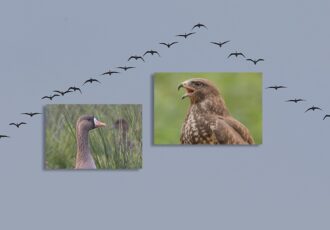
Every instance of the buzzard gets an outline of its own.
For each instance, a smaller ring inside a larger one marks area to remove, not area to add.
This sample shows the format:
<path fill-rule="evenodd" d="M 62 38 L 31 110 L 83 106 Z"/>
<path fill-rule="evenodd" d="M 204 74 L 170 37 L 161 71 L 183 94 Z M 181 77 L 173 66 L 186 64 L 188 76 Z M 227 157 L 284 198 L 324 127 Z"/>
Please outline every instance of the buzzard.
<path fill-rule="evenodd" d="M 186 117 L 182 126 L 180 140 L 181 144 L 254 144 L 254 140 L 249 131 L 244 125 L 230 115 L 223 98 L 213 83 L 206 79 L 199 78 L 195 78 L 183 82 L 178 86 L 178 90 L 181 88 L 185 88 L 187 93 L 182 96 L 182 99 L 189 97 L 190 99 L 190 105 Z"/>

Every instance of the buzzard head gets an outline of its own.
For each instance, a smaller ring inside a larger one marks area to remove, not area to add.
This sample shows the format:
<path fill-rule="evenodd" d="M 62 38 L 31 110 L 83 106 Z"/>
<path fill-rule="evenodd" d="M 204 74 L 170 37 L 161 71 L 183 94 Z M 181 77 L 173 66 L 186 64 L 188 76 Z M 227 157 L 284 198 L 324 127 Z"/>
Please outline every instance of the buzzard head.
<path fill-rule="evenodd" d="M 186 92 L 182 97 L 182 99 L 189 97 L 191 101 L 192 104 L 199 103 L 207 99 L 209 99 L 213 97 L 219 97 L 219 92 L 216 88 L 209 80 L 205 79 L 197 78 L 192 78 L 194 79 L 187 80 L 178 85 L 178 89 L 179 91 L 182 87 L 183 88 L 187 91 Z"/>

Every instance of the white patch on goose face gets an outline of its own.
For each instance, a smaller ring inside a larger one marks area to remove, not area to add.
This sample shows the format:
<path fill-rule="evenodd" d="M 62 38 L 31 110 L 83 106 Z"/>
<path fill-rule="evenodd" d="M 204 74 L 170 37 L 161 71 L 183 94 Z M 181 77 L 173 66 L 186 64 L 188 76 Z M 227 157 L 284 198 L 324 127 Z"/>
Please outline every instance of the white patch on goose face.
<path fill-rule="evenodd" d="M 94 119 L 94 125 L 95 127 L 98 121 L 95 116 Z"/>

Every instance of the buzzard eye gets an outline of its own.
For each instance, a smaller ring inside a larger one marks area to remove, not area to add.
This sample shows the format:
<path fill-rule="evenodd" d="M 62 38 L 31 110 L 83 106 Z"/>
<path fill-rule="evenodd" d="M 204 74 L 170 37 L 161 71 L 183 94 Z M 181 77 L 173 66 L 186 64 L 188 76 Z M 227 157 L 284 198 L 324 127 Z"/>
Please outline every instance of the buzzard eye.
<path fill-rule="evenodd" d="M 200 82 L 194 82 L 194 85 L 197 86 L 202 86 L 204 84 Z"/>

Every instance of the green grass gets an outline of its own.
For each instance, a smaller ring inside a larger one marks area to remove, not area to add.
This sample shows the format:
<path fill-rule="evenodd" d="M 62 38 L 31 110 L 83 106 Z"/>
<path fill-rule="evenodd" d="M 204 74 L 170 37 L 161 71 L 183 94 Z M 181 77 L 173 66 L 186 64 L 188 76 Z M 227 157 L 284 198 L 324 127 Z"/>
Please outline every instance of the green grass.
<path fill-rule="evenodd" d="M 184 90 L 177 91 L 177 88 L 180 83 L 191 78 L 205 78 L 210 80 L 217 86 L 225 100 L 227 106 L 232 116 L 237 119 L 246 126 L 247 126 L 255 140 L 256 144 L 262 144 L 262 73 L 157 73 L 153 75 L 154 87 L 154 144 L 180 144 L 179 139 L 180 139 L 181 127 L 188 109 L 190 102 L 188 98 L 181 100 L 181 96 L 184 94 Z"/>
<path fill-rule="evenodd" d="M 80 116 L 85 114 L 94 115 L 99 120 L 106 123 L 107 127 L 94 129 L 89 132 L 90 146 L 97 169 L 137 169 L 142 168 L 142 105 L 49 105 L 44 108 L 45 120 L 45 169 L 73 169 L 75 165 L 76 149 L 76 132 L 75 130 L 76 122 Z M 118 131 L 112 128 L 113 123 L 120 118 L 124 118 L 128 121 L 130 128 L 128 132 L 128 136 L 134 147 L 130 149 L 120 140 Z"/>

